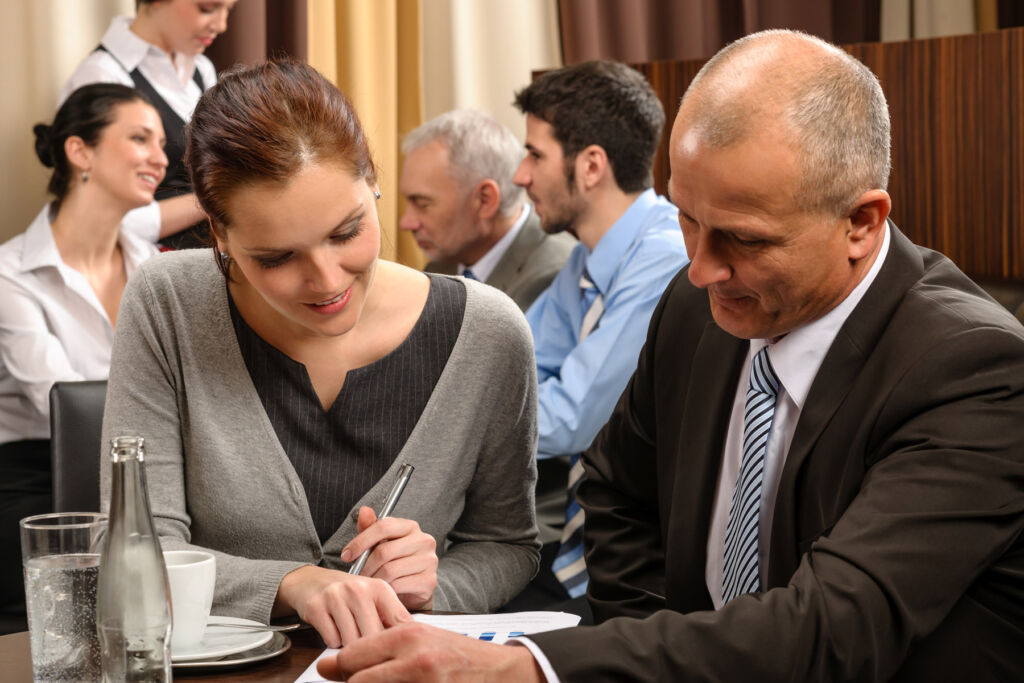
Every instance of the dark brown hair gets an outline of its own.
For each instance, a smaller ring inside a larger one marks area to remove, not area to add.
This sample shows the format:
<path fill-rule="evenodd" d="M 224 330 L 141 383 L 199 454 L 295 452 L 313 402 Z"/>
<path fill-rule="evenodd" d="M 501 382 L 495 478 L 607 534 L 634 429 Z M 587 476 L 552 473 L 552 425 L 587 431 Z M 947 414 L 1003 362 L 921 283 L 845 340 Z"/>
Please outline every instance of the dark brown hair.
<path fill-rule="evenodd" d="M 80 137 L 87 146 L 94 147 L 98 142 L 103 130 L 114 121 L 114 109 L 120 105 L 138 101 L 151 105 L 149 99 L 141 92 L 133 88 L 118 84 L 98 83 L 84 86 L 74 91 L 58 109 L 52 124 L 39 123 L 33 127 L 36 154 L 43 165 L 54 170 L 49 180 L 48 191 L 55 196 L 54 209 L 58 209 L 69 191 L 72 170 L 64 148 L 66 139 L 73 136 Z"/>
<path fill-rule="evenodd" d="M 329 161 L 342 164 L 357 178 L 376 184 L 376 170 L 365 135 L 354 108 L 344 95 L 312 67 L 291 59 L 283 58 L 228 73 L 202 96 L 186 129 L 186 161 L 195 193 L 202 208 L 209 217 L 213 231 L 220 235 L 231 223 L 226 207 L 228 198 L 238 188 L 261 182 L 286 183 L 308 164 Z"/>
<path fill-rule="evenodd" d="M 654 185 L 652 170 L 655 155 L 665 121 L 664 108 L 651 86 L 640 73 L 625 64 L 604 60 L 596 60 L 545 73 L 515 95 L 515 106 L 525 114 L 530 114 L 552 125 L 555 139 L 560 143 L 567 167 L 579 152 L 590 145 L 596 144 L 605 150 L 617 184 L 623 192 L 638 192 Z"/>

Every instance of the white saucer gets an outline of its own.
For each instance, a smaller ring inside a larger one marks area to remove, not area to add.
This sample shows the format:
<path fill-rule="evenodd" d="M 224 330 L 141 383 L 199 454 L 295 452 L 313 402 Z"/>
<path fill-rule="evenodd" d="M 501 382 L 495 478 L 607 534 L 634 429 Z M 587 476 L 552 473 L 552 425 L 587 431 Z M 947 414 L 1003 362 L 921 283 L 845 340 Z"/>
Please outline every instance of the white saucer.
<path fill-rule="evenodd" d="M 172 652 L 171 662 L 183 662 L 212 659 L 229 655 L 260 646 L 269 641 L 274 636 L 272 631 L 252 631 L 228 628 L 217 628 L 218 623 L 236 624 L 261 625 L 258 621 L 225 616 L 211 616 L 207 624 L 207 629 L 200 644 L 197 648 L 183 652 Z"/>

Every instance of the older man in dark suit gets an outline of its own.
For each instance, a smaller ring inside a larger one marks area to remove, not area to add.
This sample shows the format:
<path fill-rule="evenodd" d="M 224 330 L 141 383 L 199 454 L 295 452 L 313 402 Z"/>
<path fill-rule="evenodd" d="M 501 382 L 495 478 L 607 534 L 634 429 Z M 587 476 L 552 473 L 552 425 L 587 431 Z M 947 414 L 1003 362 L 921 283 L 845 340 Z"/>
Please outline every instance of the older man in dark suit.
<path fill-rule="evenodd" d="M 910 243 L 888 219 L 889 124 L 886 103 L 874 75 L 845 52 L 803 34 L 781 31 L 755 34 L 724 49 L 701 71 L 683 100 L 670 140 L 671 191 L 692 263 L 670 286 L 655 312 L 638 368 L 611 419 L 585 457 L 587 478 L 578 493 L 586 515 L 589 596 L 599 626 L 532 635 L 524 647 L 500 649 L 413 626 L 357 642 L 334 662 L 340 671 L 388 672 L 395 679 L 413 663 L 432 674 L 478 668 L 495 680 L 792 681 L 1019 681 L 1024 658 L 1024 328 L 941 255 Z"/>
<path fill-rule="evenodd" d="M 542 230 L 538 216 L 524 200 L 524 193 L 512 180 L 523 154 L 514 134 L 486 112 L 468 109 L 447 112 L 414 129 L 403 141 L 404 160 L 400 186 L 407 203 L 398 227 L 411 232 L 430 260 L 425 269 L 430 272 L 462 275 L 485 282 L 507 293 L 524 312 L 560 271 L 577 241 L 568 235 L 548 235 Z"/>

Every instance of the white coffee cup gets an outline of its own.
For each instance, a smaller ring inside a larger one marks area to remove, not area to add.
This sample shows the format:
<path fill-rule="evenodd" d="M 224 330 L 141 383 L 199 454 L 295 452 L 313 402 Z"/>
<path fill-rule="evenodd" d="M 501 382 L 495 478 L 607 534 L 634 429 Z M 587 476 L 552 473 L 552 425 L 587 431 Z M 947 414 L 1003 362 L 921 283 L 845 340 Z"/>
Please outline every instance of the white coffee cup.
<path fill-rule="evenodd" d="M 187 550 L 164 551 L 164 556 L 171 593 L 172 619 L 172 655 L 197 650 L 202 640 L 210 613 L 214 592 L 216 573 L 215 557 L 208 552 Z"/>

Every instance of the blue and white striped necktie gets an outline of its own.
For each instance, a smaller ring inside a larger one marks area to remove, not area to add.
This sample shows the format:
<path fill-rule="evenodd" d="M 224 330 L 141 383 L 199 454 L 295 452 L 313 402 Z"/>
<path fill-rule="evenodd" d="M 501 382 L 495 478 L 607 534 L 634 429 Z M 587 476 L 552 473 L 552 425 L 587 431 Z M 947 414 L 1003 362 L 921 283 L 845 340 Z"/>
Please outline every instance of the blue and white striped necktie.
<path fill-rule="evenodd" d="M 750 377 L 745 406 L 742 461 L 730 508 L 725 537 L 722 590 L 723 605 L 738 595 L 761 591 L 759 562 L 760 514 L 765 455 L 775 411 L 776 400 L 780 384 L 768 358 L 768 347 L 764 346 L 756 355 L 751 365 Z"/>
<path fill-rule="evenodd" d="M 579 453 L 572 455 L 568 484 L 568 505 L 566 513 L 566 522 L 561 536 L 559 549 L 552 566 L 552 571 L 566 589 L 570 597 L 577 598 L 586 592 L 589 578 L 586 571 L 582 539 L 584 519 L 584 512 L 576 500 L 576 493 L 583 474 L 581 457 Z M 580 277 L 581 299 L 580 303 L 582 318 L 579 340 L 583 341 L 597 326 L 604 311 L 603 297 L 585 269 Z"/>

